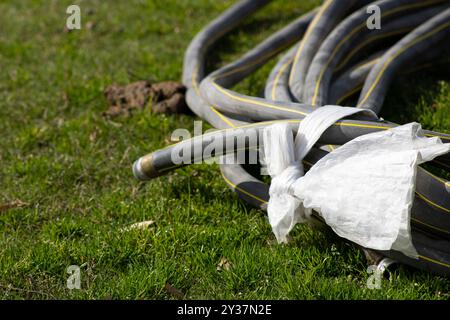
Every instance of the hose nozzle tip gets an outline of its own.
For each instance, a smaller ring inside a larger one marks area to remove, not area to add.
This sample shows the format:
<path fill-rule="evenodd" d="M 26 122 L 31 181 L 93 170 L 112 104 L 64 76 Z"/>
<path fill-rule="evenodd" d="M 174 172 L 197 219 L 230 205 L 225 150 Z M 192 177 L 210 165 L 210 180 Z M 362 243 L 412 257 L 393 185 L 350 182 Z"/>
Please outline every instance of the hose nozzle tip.
<path fill-rule="evenodd" d="M 134 162 L 133 167 L 133 173 L 136 179 L 140 180 L 141 181 L 147 181 L 157 177 L 161 176 L 161 173 L 156 170 L 153 165 L 153 155 L 149 154 L 138 159 L 138 160 Z"/>
<path fill-rule="evenodd" d="M 135 178 L 141 181 L 146 181 L 151 179 L 142 171 L 142 163 L 141 165 L 142 158 L 140 158 L 134 162 L 133 167 L 133 174 Z"/>

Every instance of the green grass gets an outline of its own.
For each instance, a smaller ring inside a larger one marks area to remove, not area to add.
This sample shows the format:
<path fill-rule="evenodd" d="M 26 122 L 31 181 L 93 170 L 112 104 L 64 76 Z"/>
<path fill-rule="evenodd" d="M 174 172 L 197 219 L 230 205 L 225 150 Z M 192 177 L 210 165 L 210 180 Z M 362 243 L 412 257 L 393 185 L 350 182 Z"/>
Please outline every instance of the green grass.
<path fill-rule="evenodd" d="M 153 299 L 174 299 L 164 288 L 166 281 L 181 290 L 187 299 L 348 299 L 448 299 L 450 286 L 448 279 L 403 267 L 398 268 L 380 290 L 366 289 L 368 274 L 360 252 L 352 245 L 306 226 L 296 226 L 290 245 L 277 245 L 264 213 L 248 207 L 237 199 L 221 178 L 217 166 L 196 165 L 147 183 L 139 183 L 132 177 L 131 163 L 140 156 L 168 144 L 171 131 L 181 127 L 193 129 L 193 117 L 152 115 L 147 109 L 130 116 L 107 121 L 100 115 L 107 107 L 102 92 L 111 83 L 123 84 L 142 79 L 160 81 L 180 78 L 184 51 L 192 37 L 209 21 L 233 2 L 205 0 L 81 1 L 83 27 L 91 20 L 95 28 L 65 33 L 65 9 L 72 1 L 61 0 L 23 1 L 0 1 L 1 22 L 0 37 L 0 204 L 18 200 L 30 203 L 27 207 L 0 212 L 0 297 L 4 299 L 90 298 Z M 450 132 L 450 85 L 448 68 L 439 67 L 398 81 L 390 92 L 383 116 L 387 119 L 403 123 L 414 120 L 421 122 L 425 128 Z M 316 5 L 319 1 L 292 2 L 277 0 L 220 43 L 211 57 L 210 66 L 216 67 L 240 55 L 279 27 Z M 270 69 L 270 63 L 237 87 L 240 91 L 258 94 Z M 81 266 L 82 290 L 66 289 L 66 268 L 73 264 Z M 157 221 L 149 230 L 122 232 L 122 227 L 145 220 Z M 231 263 L 230 269 L 218 271 L 217 266 L 223 257 Z"/>

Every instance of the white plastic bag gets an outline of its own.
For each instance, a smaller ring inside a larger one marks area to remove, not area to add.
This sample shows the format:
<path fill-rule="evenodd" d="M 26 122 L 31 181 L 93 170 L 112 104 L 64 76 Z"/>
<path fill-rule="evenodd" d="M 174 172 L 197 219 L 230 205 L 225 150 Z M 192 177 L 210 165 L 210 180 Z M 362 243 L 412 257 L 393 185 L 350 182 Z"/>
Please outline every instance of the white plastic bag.
<path fill-rule="evenodd" d="M 279 152 L 297 152 L 291 150 L 293 145 L 292 134 L 288 134 L 278 125 L 267 128 L 264 136 L 266 160 L 269 168 L 277 168 L 276 172 L 269 172 L 272 176 L 272 180 L 268 210 L 270 223 L 279 242 L 285 242 L 289 232 L 297 222 L 302 222 L 309 217 L 311 210 L 317 211 L 338 235 L 368 248 L 379 250 L 397 250 L 411 257 L 417 258 L 417 253 L 411 241 L 410 222 L 410 213 L 414 197 L 417 166 L 450 151 L 450 144 L 443 144 L 439 138 L 428 138 L 423 136 L 420 124 L 411 123 L 388 130 L 360 136 L 330 153 L 319 161 L 302 177 L 303 170 L 298 158 L 281 166 Z M 294 147 L 310 143 L 297 140 Z M 279 141 L 276 147 L 274 141 Z M 278 151 L 278 156 L 273 153 Z"/>

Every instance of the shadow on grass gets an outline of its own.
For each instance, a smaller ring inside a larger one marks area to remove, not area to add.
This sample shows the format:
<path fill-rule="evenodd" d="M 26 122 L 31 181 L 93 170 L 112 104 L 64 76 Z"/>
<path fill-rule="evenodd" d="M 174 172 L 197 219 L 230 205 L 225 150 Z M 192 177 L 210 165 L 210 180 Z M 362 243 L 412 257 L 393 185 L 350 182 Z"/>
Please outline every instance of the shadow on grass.
<path fill-rule="evenodd" d="M 441 65 L 423 69 L 415 73 L 398 77 L 394 82 L 388 93 L 380 116 L 390 121 L 402 124 L 419 120 L 423 110 L 420 105 L 433 109 L 435 100 L 441 92 L 442 88 L 440 82 L 450 82 L 450 66 L 439 64 Z M 429 124 L 424 124 L 424 129 L 432 130 L 436 128 L 427 126 Z"/>

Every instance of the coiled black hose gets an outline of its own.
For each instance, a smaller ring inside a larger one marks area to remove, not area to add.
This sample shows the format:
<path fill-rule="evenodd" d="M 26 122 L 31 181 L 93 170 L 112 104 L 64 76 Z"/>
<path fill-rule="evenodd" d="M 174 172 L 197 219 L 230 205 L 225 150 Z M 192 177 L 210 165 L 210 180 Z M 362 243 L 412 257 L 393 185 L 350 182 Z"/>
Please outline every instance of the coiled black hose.
<path fill-rule="evenodd" d="M 208 75 L 205 74 L 205 62 L 207 54 L 219 39 L 234 28 L 244 19 L 271 1 L 265 0 L 242 0 L 212 22 L 195 37 L 185 55 L 183 81 L 187 88 L 187 102 L 192 111 L 215 127 L 221 130 L 174 145 L 140 158 L 134 165 L 135 175 L 142 180 L 147 180 L 167 173 L 186 164 L 174 163 L 171 155 L 175 148 L 189 148 L 191 161 L 204 159 L 203 151 L 212 141 L 233 137 L 233 142 L 246 135 L 246 130 L 260 131 L 275 121 L 288 122 L 294 132 L 303 118 L 317 108 L 324 105 L 344 102 L 349 97 L 360 92 L 358 103 L 354 107 L 380 111 L 394 77 L 403 71 L 437 59 L 448 54 L 450 33 L 450 3 L 443 0 L 408 0 L 356 1 L 326 0 L 321 7 L 301 17 L 267 39 L 236 61 Z M 413 242 L 419 254 L 419 260 L 409 258 L 398 252 L 392 251 L 380 253 L 412 266 L 441 274 L 450 274 L 450 183 L 419 167 L 416 185 L 416 194 L 411 215 L 411 221 Z M 304 160 L 306 168 L 312 166 L 336 146 L 341 145 L 361 135 L 391 128 L 397 125 L 362 114 L 338 121 L 323 134 L 319 143 Z M 221 172 L 228 185 L 246 202 L 265 210 L 269 197 L 269 186 L 248 173 L 243 166 L 236 164 L 221 164 Z M 245 96 L 229 89 L 277 55 L 291 47 L 274 68 L 267 80 L 264 98 Z M 368 5 L 377 5 L 381 10 L 383 25 L 381 29 L 369 30 L 366 25 Z M 450 155 L 446 154 L 434 160 L 432 164 L 446 170 L 450 169 Z M 450 143 L 450 135 L 425 130 L 425 135 L 439 137 L 445 143 Z M 224 154 L 211 154 L 234 160 L 237 143 Z M 246 141 L 246 148 L 259 148 L 263 142 L 258 139 L 254 141 Z"/>

